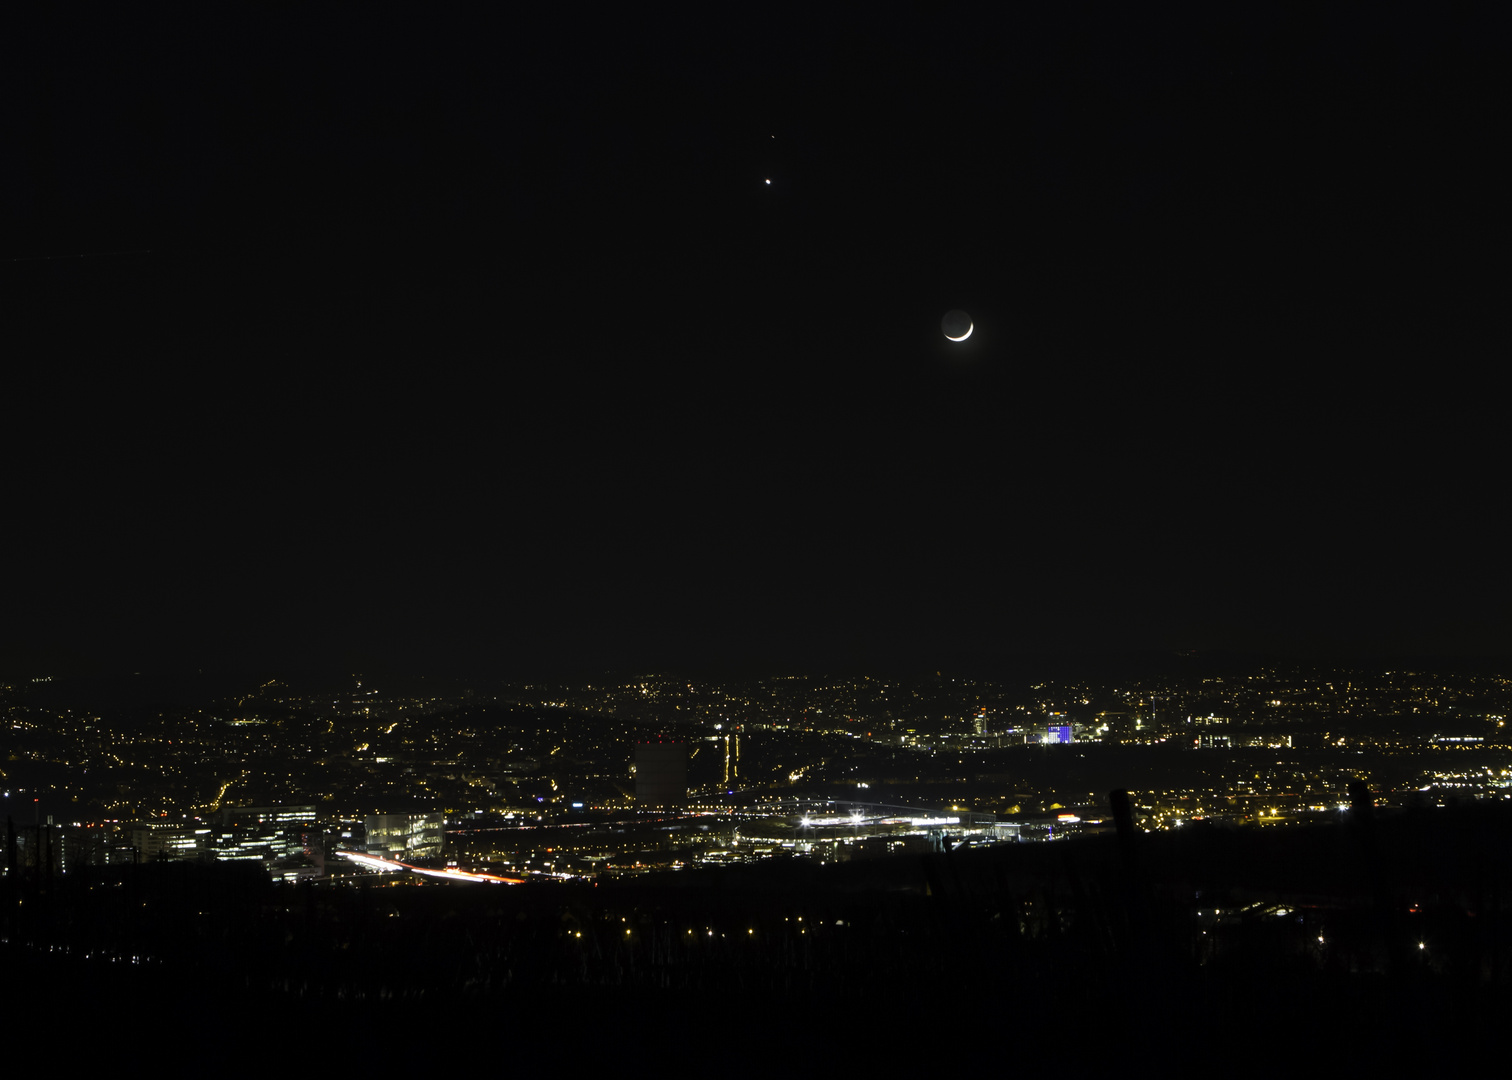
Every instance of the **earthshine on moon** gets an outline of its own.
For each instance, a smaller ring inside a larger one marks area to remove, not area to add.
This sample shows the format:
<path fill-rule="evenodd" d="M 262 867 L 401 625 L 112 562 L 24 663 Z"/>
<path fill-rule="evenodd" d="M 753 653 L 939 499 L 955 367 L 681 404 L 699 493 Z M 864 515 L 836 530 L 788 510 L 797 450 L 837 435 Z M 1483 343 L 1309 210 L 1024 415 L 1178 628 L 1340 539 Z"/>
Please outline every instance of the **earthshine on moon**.
<path fill-rule="evenodd" d="M 953 309 L 945 314 L 941 323 L 942 330 L 947 339 L 958 342 L 966 340 L 971 334 L 974 328 L 974 323 L 967 313 L 957 309 Z"/>

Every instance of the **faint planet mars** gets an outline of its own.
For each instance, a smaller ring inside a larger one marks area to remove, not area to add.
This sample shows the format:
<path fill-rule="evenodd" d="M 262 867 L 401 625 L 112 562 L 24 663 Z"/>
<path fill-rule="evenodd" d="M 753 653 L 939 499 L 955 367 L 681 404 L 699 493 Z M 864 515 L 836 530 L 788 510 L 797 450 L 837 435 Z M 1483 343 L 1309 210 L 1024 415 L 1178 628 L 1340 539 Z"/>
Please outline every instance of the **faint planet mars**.
<path fill-rule="evenodd" d="M 970 316 L 965 311 L 954 309 L 945 314 L 941 323 L 942 332 L 951 341 L 963 341 L 969 338 L 974 328 L 974 324 Z"/>

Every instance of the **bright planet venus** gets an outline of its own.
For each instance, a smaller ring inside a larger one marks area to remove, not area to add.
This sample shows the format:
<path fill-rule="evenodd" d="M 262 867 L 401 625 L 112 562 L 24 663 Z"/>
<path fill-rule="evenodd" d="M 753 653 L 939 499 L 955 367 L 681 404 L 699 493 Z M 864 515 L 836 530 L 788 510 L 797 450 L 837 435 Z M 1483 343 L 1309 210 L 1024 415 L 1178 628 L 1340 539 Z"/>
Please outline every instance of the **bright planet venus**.
<path fill-rule="evenodd" d="M 954 309 L 947 312 L 942 319 L 941 325 L 944 335 L 950 340 L 959 342 L 967 339 L 971 334 L 974 328 L 974 323 L 967 313 L 958 309 Z"/>

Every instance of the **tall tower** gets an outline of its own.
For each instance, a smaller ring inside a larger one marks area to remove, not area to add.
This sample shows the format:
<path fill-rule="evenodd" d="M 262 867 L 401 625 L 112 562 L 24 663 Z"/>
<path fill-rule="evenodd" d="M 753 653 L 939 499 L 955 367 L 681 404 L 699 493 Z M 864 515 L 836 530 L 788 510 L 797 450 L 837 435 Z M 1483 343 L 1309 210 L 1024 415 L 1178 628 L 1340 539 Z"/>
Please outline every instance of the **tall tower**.
<path fill-rule="evenodd" d="M 725 755 L 723 785 L 727 790 L 732 790 L 738 783 L 738 772 L 740 748 L 740 734 L 736 732 L 725 735 Z"/>

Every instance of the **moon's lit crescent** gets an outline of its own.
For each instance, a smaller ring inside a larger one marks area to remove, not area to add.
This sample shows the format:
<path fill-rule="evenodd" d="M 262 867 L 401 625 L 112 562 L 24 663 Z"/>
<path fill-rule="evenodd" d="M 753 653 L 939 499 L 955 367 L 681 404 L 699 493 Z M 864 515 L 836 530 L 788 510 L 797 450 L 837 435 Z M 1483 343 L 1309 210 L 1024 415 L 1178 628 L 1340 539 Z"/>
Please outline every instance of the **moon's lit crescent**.
<path fill-rule="evenodd" d="M 961 342 L 966 340 L 974 330 L 974 321 L 966 311 L 959 309 L 953 309 L 945 313 L 941 321 L 941 332 L 949 340 L 953 342 Z"/>

